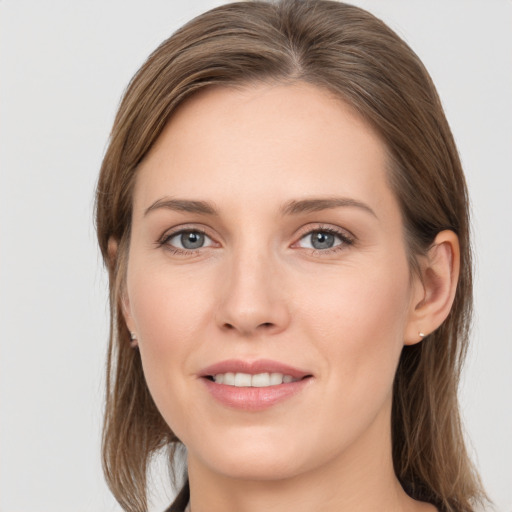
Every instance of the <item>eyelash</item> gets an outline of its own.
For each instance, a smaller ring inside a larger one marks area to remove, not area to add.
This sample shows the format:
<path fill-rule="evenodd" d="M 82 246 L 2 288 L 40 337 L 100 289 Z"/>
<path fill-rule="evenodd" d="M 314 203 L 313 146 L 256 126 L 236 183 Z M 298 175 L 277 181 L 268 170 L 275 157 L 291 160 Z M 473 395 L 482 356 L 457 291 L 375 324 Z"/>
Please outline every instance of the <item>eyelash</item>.
<path fill-rule="evenodd" d="M 341 243 L 333 247 L 325 249 L 313 249 L 311 253 L 315 255 L 319 254 L 323 255 L 335 253 L 346 249 L 346 247 L 354 244 L 355 239 L 347 234 L 347 233 L 329 226 L 323 226 L 321 225 L 306 232 L 299 236 L 299 241 L 309 235 L 309 236 L 315 233 L 325 233 L 333 235 L 337 237 L 341 240 Z M 206 231 L 199 228 L 193 228 L 192 227 L 178 230 L 170 233 L 167 233 L 155 244 L 159 247 L 163 247 L 173 254 L 187 256 L 191 256 L 199 252 L 203 247 L 196 249 L 181 249 L 168 244 L 169 241 L 176 236 L 185 233 L 198 233 L 210 238 Z"/>

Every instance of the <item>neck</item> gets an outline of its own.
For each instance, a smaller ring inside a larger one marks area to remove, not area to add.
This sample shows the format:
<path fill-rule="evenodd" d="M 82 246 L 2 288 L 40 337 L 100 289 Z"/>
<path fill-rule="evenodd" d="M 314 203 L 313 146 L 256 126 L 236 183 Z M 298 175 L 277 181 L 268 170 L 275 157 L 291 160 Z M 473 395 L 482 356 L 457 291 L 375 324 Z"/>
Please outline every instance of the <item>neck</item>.
<path fill-rule="evenodd" d="M 391 436 L 389 424 L 389 414 L 382 417 L 378 417 L 368 432 L 348 449 L 320 466 L 286 478 L 263 480 L 241 479 L 214 471 L 189 452 L 188 461 L 191 512 L 269 512 L 278 511 L 309 512 L 313 510 L 321 510 L 325 512 L 368 512 L 372 511 L 389 512 L 432 511 L 436 508 L 415 501 L 408 497 L 403 490 L 394 473 L 391 448 Z"/>

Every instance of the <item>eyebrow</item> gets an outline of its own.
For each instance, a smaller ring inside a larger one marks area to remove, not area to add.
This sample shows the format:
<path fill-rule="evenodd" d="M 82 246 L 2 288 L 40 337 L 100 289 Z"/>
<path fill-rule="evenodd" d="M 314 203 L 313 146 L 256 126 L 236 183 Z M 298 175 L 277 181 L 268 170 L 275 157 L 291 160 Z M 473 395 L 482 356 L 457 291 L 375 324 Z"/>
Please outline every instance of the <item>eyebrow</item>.
<path fill-rule="evenodd" d="M 358 200 L 340 197 L 329 197 L 327 198 L 314 198 L 302 200 L 292 200 L 288 202 L 282 207 L 281 212 L 282 215 L 295 215 L 303 213 L 315 212 L 330 209 L 341 207 L 353 207 L 362 209 L 377 218 L 377 216 L 373 210 L 366 204 Z"/>
<path fill-rule="evenodd" d="M 377 219 L 377 214 L 366 204 L 360 201 L 351 198 L 335 197 L 328 197 L 326 198 L 314 198 L 299 200 L 292 200 L 285 203 L 280 209 L 281 216 L 294 215 L 315 212 L 342 207 L 353 207 L 361 209 L 369 213 Z M 213 203 L 205 201 L 167 198 L 161 198 L 155 202 L 145 210 L 144 216 L 157 209 L 166 209 L 204 215 L 219 216 L 218 210 Z"/>
<path fill-rule="evenodd" d="M 219 216 L 214 204 L 206 201 L 163 198 L 156 201 L 144 211 L 144 217 L 152 211 L 162 208 L 177 211 L 181 211 L 206 215 Z"/>

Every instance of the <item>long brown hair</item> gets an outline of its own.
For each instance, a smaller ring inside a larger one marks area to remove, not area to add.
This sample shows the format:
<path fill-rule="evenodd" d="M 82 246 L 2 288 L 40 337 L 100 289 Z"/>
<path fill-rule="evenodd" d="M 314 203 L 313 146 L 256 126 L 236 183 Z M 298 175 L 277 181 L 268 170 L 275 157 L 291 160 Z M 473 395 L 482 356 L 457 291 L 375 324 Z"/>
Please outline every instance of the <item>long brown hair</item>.
<path fill-rule="evenodd" d="M 258 1 L 233 3 L 211 10 L 189 22 L 166 41 L 149 57 L 130 83 L 119 108 L 101 170 L 97 190 L 96 219 L 99 244 L 109 272 L 111 319 L 103 445 L 104 472 L 111 490 L 124 509 L 135 512 L 147 510 L 146 481 L 149 461 L 158 450 L 166 447 L 173 451 L 180 443 L 159 414 L 147 388 L 138 351 L 130 349 L 128 330 L 123 320 L 120 301 L 126 269 L 132 212 L 132 192 L 138 165 L 152 147 L 179 104 L 198 90 L 214 85 L 231 85 L 270 81 L 288 82 L 303 81 L 333 92 L 358 111 L 381 135 L 389 153 L 389 180 L 401 207 L 412 271 L 416 268 L 416 255 L 425 254 L 438 232 L 449 228 L 458 234 L 461 252 L 461 272 L 452 312 L 441 327 L 418 344 L 404 347 L 395 378 L 392 415 L 392 441 L 395 472 L 410 496 L 431 502 L 447 512 L 468 512 L 486 497 L 480 481 L 468 457 L 461 428 L 457 392 L 461 368 L 467 348 L 472 304 L 472 271 L 467 190 L 457 150 L 434 85 L 418 57 L 391 29 L 368 12 L 350 5 L 326 0 L 284 0 L 275 2 Z M 109 253 L 109 239 L 118 243 L 117 255 Z"/>

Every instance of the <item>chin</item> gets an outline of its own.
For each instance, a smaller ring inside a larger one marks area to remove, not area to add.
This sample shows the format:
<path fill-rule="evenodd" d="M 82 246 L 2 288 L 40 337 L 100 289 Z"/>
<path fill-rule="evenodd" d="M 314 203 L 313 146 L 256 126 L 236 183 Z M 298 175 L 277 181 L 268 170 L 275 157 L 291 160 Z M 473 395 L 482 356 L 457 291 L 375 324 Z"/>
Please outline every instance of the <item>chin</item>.
<path fill-rule="evenodd" d="M 297 465 L 297 461 L 279 456 L 279 454 L 273 454 L 273 456 L 260 456 L 249 459 L 241 455 L 234 457 L 219 459 L 213 461 L 212 470 L 217 473 L 229 478 L 242 480 L 261 481 L 283 480 L 291 478 L 301 473 L 301 467 Z"/>
<path fill-rule="evenodd" d="M 202 463 L 209 467 L 211 471 L 228 478 L 259 481 L 272 480 L 280 480 L 292 478 L 315 466 L 314 456 L 310 457 L 304 448 L 305 444 L 296 439 L 290 439 L 289 435 L 286 441 L 279 436 L 272 437 L 263 435 L 256 436 L 253 431 L 253 435 L 241 436 L 234 436 L 229 439 L 219 439 L 206 441 L 209 445 L 202 450 L 199 457 Z"/>

